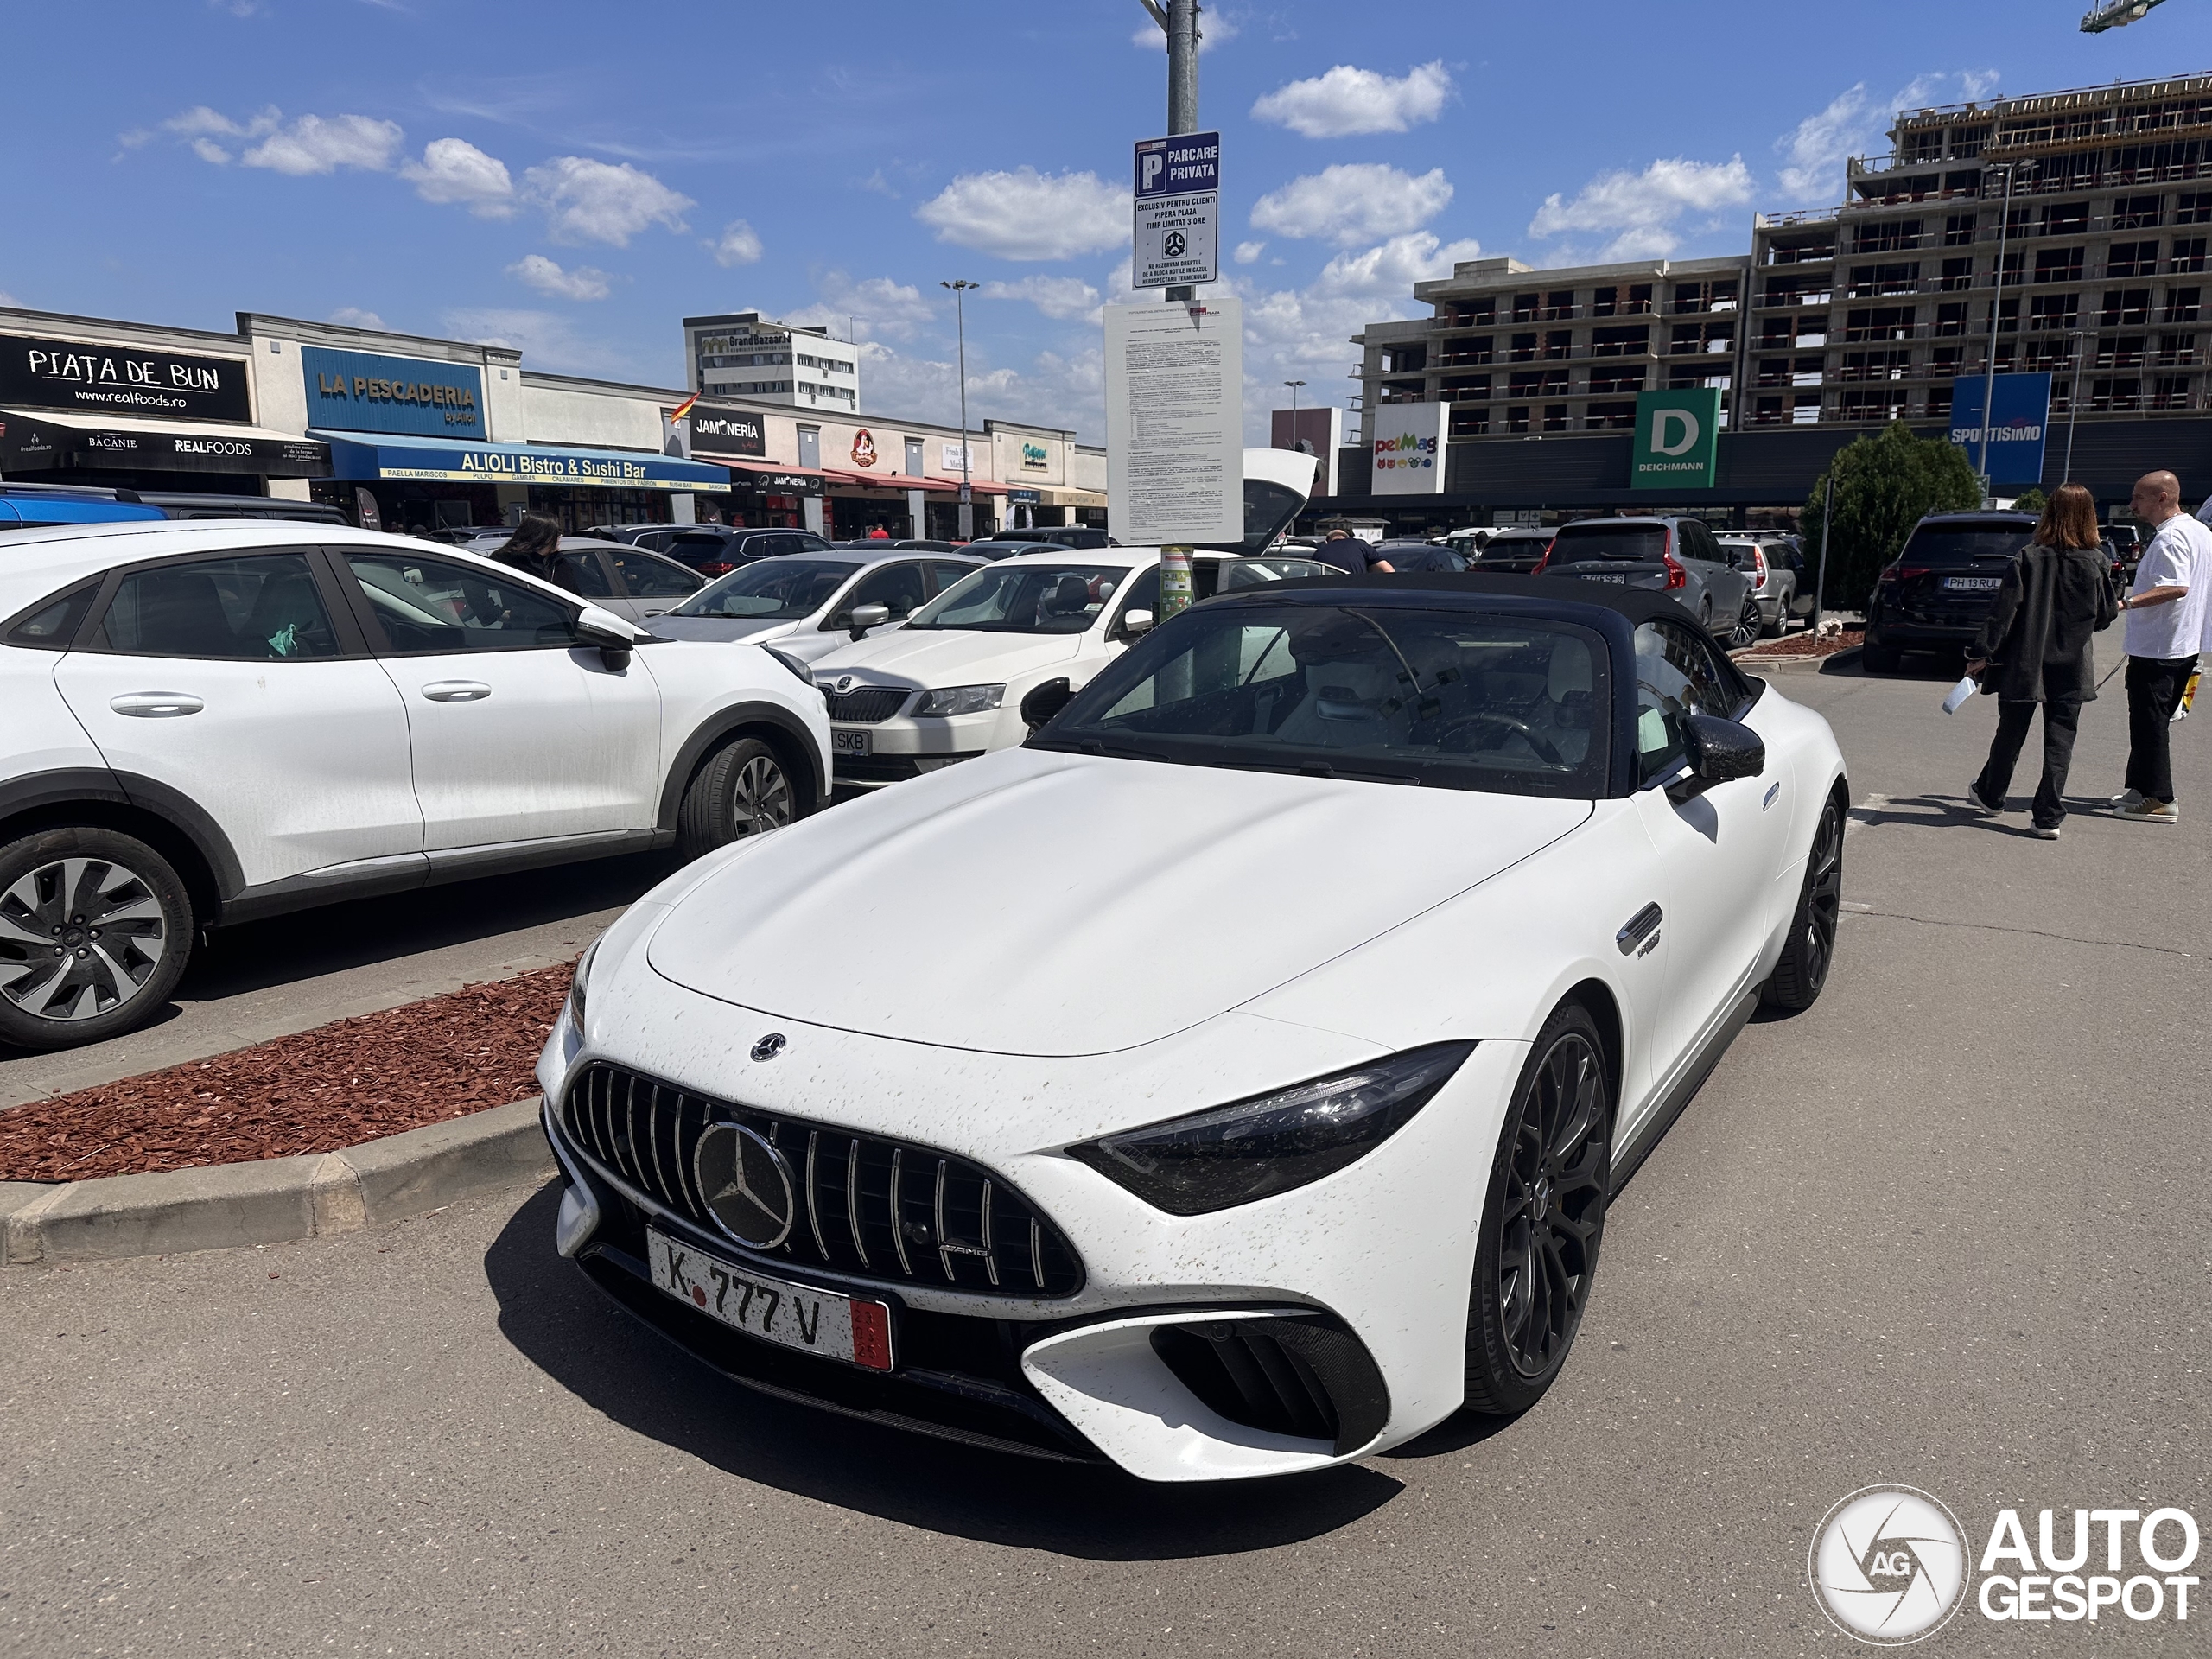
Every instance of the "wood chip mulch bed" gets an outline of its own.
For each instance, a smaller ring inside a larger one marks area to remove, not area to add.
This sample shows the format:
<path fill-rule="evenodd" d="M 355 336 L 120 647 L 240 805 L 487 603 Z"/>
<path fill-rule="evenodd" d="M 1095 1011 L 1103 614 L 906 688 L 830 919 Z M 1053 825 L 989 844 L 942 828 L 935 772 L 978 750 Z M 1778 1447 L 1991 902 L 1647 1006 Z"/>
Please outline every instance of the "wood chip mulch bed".
<path fill-rule="evenodd" d="M 537 1091 L 533 1068 L 570 987 L 571 963 L 461 990 L 48 1101 L 0 1110 L 0 1180 L 60 1182 L 334 1151 L 527 1097 Z"/>
<path fill-rule="evenodd" d="M 1738 654 L 1738 660 L 1752 661 L 1779 658 L 1821 658 L 1863 644 L 1863 626 L 1847 626 L 1842 632 L 1815 639 L 1807 632 L 1773 640 Z"/>

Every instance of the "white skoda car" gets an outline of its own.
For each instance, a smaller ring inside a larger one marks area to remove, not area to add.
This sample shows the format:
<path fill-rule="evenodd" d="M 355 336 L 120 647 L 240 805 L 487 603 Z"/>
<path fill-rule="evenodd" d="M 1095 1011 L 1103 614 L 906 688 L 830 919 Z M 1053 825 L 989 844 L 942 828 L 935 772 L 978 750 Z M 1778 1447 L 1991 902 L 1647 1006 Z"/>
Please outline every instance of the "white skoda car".
<path fill-rule="evenodd" d="M 1026 742 L 702 860 L 639 902 L 589 953 L 541 1065 L 548 1134 L 565 1178 L 556 1246 L 641 1319 L 747 1385 L 968 1443 L 1114 1465 L 1156 1482 L 1310 1471 L 1406 1441 L 1459 1409 L 1520 1411 L 1558 1375 L 1591 1298 L 1608 1205 L 1758 1003 L 1801 1009 L 1820 995 L 1835 945 L 1847 786 L 1827 723 L 1738 670 L 1670 600 L 1576 581 L 1407 575 L 1283 584 L 1217 597 L 1133 644 Z"/>

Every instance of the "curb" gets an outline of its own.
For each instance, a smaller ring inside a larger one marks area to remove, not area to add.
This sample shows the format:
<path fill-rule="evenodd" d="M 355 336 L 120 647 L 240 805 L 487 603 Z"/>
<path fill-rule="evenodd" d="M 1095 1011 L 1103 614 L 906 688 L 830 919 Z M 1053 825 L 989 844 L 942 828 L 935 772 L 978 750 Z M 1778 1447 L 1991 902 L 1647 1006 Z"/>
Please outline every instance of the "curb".
<path fill-rule="evenodd" d="M 534 1096 L 454 1120 L 381 1138 L 338 1152 L 56 1184 L 0 1182 L 0 1266 L 48 1265 L 289 1242 L 345 1232 L 433 1210 L 465 1197 L 549 1176 L 555 1167 L 540 1122 L 541 1098 Z"/>

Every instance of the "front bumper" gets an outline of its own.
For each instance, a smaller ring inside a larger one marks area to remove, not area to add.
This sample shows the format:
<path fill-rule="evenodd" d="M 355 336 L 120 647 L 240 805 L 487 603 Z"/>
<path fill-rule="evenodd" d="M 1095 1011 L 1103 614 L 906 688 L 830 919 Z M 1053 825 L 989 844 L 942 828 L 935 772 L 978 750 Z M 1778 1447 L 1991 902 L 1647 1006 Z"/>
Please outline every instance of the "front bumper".
<path fill-rule="evenodd" d="M 871 753 L 865 756 L 835 753 L 832 765 L 836 785 L 874 789 L 979 756 L 993 748 L 1019 741 L 1021 734 L 1017 715 L 1014 737 L 1005 736 L 1006 709 L 964 715 L 925 718 L 899 715 L 871 723 L 833 722 L 833 733 L 866 733 Z"/>

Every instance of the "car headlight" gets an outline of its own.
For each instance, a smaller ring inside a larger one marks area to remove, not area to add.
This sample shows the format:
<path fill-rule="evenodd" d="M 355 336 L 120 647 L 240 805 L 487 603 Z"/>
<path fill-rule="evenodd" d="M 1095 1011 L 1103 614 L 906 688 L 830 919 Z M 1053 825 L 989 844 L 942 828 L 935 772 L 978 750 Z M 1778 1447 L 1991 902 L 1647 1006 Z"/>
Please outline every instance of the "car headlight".
<path fill-rule="evenodd" d="M 972 685 L 934 690 L 925 692 L 912 713 L 919 716 L 950 716 L 997 709 L 1001 706 L 1006 689 L 1004 683 Z"/>
<path fill-rule="evenodd" d="M 563 1015 L 574 1027 L 580 1039 L 584 1038 L 586 1031 L 587 983 L 600 941 L 595 938 L 579 958 L 573 973 L 571 988 Z"/>
<path fill-rule="evenodd" d="M 1476 1046 L 1471 1042 L 1428 1045 L 1298 1087 L 1071 1147 L 1070 1154 L 1160 1209 L 1177 1215 L 1201 1214 L 1268 1197 L 1315 1181 L 1359 1160 L 1403 1126 L 1441 1088 Z"/>
<path fill-rule="evenodd" d="M 810 668 L 791 654 L 771 646 L 763 646 L 765 652 L 780 664 L 810 690 L 817 689 Z"/>

